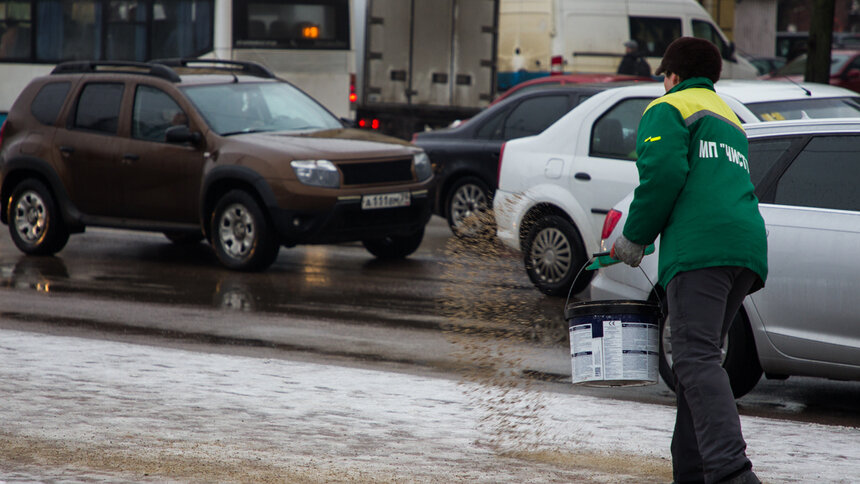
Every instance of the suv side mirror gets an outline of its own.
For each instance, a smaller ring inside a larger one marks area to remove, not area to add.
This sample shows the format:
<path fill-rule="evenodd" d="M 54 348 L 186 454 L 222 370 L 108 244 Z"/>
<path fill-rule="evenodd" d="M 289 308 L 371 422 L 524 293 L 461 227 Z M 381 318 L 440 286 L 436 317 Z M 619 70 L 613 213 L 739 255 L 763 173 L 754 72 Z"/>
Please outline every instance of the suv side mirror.
<path fill-rule="evenodd" d="M 188 126 L 184 125 L 180 125 L 176 126 L 172 126 L 166 130 L 165 135 L 166 141 L 169 143 L 189 143 L 196 144 L 200 142 L 202 138 L 200 132 L 192 132 Z"/>

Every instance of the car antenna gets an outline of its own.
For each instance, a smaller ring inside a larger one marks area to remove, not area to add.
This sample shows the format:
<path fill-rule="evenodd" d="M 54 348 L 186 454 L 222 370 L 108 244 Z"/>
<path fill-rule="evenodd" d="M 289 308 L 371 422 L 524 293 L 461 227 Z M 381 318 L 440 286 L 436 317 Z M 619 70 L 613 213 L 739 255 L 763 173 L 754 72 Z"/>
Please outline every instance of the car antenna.
<path fill-rule="evenodd" d="M 787 80 L 795 85 L 799 88 L 803 90 L 807 96 L 812 96 L 812 94 L 810 90 L 803 86 L 799 83 L 790 78 L 789 76 L 784 74 L 783 77 Z"/>

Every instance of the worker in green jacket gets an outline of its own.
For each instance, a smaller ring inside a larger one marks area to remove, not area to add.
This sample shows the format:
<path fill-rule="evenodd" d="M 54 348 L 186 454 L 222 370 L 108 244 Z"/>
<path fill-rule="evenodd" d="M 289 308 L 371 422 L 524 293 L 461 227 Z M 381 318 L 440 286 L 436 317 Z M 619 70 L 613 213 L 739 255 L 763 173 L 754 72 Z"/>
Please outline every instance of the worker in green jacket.
<path fill-rule="evenodd" d="M 738 118 L 714 90 L 722 65 L 719 49 L 706 40 L 682 36 L 669 45 L 656 74 L 665 74 L 664 83 L 667 93 L 648 105 L 638 127 L 637 147 L 640 184 L 635 191 L 623 232 L 612 248 L 612 255 L 635 268 L 641 262 L 645 247 L 661 236 L 659 255 L 659 283 L 665 290 L 668 309 L 677 400 L 677 417 L 671 446 L 674 480 L 678 483 L 692 482 L 745 484 L 760 482 L 752 471 L 729 379 L 721 364 L 721 344 L 746 295 L 763 287 L 767 274 L 767 245 L 765 228 L 749 173 L 748 141 Z"/>

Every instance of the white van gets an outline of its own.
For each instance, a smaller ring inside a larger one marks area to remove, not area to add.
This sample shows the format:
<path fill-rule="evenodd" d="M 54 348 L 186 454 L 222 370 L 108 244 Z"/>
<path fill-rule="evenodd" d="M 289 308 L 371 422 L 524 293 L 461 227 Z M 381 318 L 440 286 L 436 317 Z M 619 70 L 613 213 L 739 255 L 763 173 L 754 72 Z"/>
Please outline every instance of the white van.
<path fill-rule="evenodd" d="M 651 66 L 652 73 L 656 70 L 668 44 L 679 36 L 693 36 L 710 40 L 720 48 L 723 58 L 723 78 L 756 78 L 756 70 L 749 62 L 734 53 L 734 47 L 700 4 L 693 0 L 500 0 L 498 53 L 499 81 L 502 86 L 504 76 L 531 78 L 540 73 L 571 72 L 615 73 L 624 53 L 624 42 L 633 39 L 639 44 L 639 49 Z"/>

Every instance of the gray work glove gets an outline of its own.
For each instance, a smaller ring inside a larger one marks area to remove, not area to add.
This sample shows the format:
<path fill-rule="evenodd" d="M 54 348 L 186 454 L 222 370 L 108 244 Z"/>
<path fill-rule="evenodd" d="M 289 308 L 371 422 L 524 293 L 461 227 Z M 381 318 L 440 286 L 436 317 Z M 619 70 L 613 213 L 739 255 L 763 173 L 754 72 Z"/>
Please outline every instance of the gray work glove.
<path fill-rule="evenodd" d="M 638 267 L 644 255 L 645 250 L 645 246 L 633 242 L 622 235 L 615 241 L 610 252 L 610 257 L 619 260 L 632 267 Z"/>

